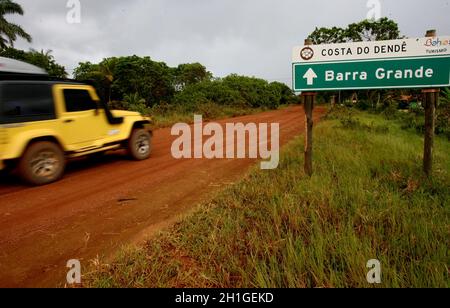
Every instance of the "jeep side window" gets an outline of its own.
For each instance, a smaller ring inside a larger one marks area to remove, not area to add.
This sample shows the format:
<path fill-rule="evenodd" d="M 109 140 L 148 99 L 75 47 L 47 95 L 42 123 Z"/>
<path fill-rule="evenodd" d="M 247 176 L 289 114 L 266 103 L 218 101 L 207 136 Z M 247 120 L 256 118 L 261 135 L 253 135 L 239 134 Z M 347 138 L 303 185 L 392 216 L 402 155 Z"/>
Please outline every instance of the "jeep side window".
<path fill-rule="evenodd" d="M 0 124 L 6 124 L 51 120 L 56 118 L 52 93 L 51 86 L 47 84 L 6 83 L 1 86 L 0 103 Z"/>
<path fill-rule="evenodd" d="M 68 112 L 74 112 L 94 110 L 98 108 L 97 103 L 92 99 L 90 94 L 88 90 L 68 89 L 63 90 L 65 102 L 66 110 Z"/>

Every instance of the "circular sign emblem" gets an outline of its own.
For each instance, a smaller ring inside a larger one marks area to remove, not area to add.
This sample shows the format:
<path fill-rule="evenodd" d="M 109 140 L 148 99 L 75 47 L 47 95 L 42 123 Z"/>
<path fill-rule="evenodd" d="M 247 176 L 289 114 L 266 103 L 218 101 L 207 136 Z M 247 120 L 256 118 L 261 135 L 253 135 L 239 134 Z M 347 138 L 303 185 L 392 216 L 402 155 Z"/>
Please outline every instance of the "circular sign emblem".
<path fill-rule="evenodd" d="M 306 47 L 302 49 L 300 55 L 303 60 L 307 61 L 312 59 L 314 55 L 314 51 L 313 49 L 309 47 Z"/>

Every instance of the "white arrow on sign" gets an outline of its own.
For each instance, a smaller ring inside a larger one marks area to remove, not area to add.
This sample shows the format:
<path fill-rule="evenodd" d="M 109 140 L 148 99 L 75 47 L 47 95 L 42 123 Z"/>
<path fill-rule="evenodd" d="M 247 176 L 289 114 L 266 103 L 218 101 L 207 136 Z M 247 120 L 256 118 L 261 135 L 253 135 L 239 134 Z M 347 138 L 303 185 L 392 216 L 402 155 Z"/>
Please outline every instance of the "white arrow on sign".
<path fill-rule="evenodd" d="M 303 77 L 305 79 L 307 79 L 307 85 L 311 85 L 310 86 L 314 84 L 314 79 L 318 77 L 317 75 L 311 67 L 305 74 Z"/>

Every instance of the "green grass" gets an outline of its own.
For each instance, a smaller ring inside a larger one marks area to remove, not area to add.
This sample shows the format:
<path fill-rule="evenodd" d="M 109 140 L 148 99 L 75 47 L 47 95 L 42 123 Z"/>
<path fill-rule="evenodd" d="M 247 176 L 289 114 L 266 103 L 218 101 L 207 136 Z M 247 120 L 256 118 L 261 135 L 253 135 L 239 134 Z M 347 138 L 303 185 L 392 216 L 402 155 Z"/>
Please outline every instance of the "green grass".
<path fill-rule="evenodd" d="M 91 287 L 373 287 L 366 282 L 367 260 L 378 259 L 382 265 L 382 287 L 449 287 L 448 270 L 449 259 L 450 177 L 450 142 L 444 139 L 437 139 L 436 143 L 434 179 L 430 180 L 424 178 L 421 171 L 422 139 L 417 134 L 402 130 L 398 124 L 378 116 L 358 113 L 358 128 L 349 126 L 337 116 L 322 122 L 315 129 L 314 176 L 310 179 L 303 174 L 303 139 L 299 138 L 284 148 L 279 169 L 271 171 L 253 170 L 239 183 L 220 193 L 212 202 L 202 205 L 199 210 L 172 228 L 149 241 L 145 246 L 124 249 L 112 264 L 97 263 L 85 278 L 86 286 Z"/>

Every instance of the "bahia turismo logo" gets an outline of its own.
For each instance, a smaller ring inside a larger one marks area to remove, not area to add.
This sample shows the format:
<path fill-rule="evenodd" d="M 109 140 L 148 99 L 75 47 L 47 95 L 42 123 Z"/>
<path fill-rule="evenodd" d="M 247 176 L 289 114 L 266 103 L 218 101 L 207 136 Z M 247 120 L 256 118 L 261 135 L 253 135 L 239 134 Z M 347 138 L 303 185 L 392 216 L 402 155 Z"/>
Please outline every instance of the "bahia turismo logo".
<path fill-rule="evenodd" d="M 426 47 L 428 47 L 426 51 L 428 55 L 429 54 L 440 54 L 447 53 L 450 46 L 450 40 L 448 39 L 441 39 L 437 37 L 433 38 L 431 38 L 427 39 L 424 45 Z"/>
<path fill-rule="evenodd" d="M 426 47 L 445 47 L 450 46 L 450 40 L 447 39 L 443 40 L 442 40 L 438 38 L 431 38 L 427 40 L 425 44 Z"/>

